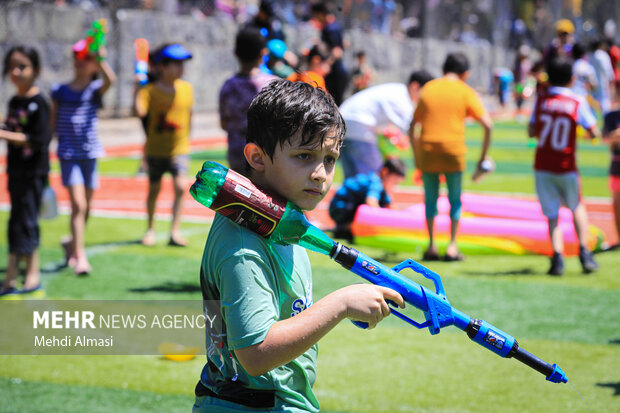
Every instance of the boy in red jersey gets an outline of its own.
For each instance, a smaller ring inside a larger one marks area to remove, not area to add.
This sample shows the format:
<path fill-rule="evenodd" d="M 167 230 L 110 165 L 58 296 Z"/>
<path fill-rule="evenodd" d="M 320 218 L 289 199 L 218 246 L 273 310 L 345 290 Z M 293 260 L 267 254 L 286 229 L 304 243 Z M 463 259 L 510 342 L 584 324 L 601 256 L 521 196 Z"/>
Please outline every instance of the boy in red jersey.
<path fill-rule="evenodd" d="M 579 257 L 584 273 L 590 273 L 598 269 L 598 265 L 587 247 L 588 219 L 585 207 L 581 202 L 579 177 L 576 165 L 576 133 L 577 125 L 581 125 L 593 137 L 598 136 L 599 132 L 596 121 L 586 101 L 568 88 L 573 80 L 571 60 L 563 58 L 557 58 L 550 61 L 547 67 L 550 86 L 546 93 L 538 97 L 528 128 L 529 135 L 538 139 L 534 168 L 535 172 L 536 191 L 544 214 L 548 218 L 549 232 L 554 252 L 548 274 L 553 275 L 562 275 L 564 271 L 562 232 L 558 226 L 558 217 L 560 205 L 566 205 L 573 213 L 574 223 L 580 246 Z"/>

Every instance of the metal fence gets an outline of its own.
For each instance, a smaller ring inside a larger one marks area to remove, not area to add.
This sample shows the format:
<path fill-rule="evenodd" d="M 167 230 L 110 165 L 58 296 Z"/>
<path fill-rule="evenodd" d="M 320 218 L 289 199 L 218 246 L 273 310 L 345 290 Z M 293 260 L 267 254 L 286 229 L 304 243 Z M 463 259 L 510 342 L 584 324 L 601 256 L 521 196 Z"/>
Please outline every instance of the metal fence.
<path fill-rule="evenodd" d="M 0 1 L 0 57 L 16 43 L 35 44 L 42 56 L 43 70 L 39 80 L 43 89 L 48 90 L 52 83 L 70 81 L 72 74 L 71 44 L 82 37 L 94 19 L 108 18 L 109 59 L 118 76 L 118 84 L 105 96 L 106 114 L 120 116 L 130 113 L 133 94 L 133 40 L 144 36 L 153 45 L 171 41 L 183 42 L 195 54 L 184 75 L 196 88 L 196 110 L 213 110 L 217 108 L 217 93 L 224 80 L 236 70 L 237 65 L 232 52 L 235 33 L 241 23 L 256 12 L 259 0 L 72 0 Z M 575 9 L 566 9 L 564 0 L 536 1 L 492 0 L 341 0 L 333 3 L 338 18 L 344 23 L 350 48 L 345 52 L 345 63 L 351 63 L 354 51 L 366 50 L 370 63 L 377 69 L 377 82 L 404 81 L 413 69 L 424 68 L 438 75 L 446 53 L 457 50 L 465 52 L 474 63 L 470 82 L 473 86 L 486 91 L 490 86 L 492 70 L 497 66 L 512 66 L 511 42 L 520 41 L 545 45 L 553 34 L 538 35 L 538 31 L 552 31 L 555 18 L 574 16 Z M 295 53 L 319 34 L 308 21 L 308 1 L 272 0 L 277 14 L 283 23 L 289 46 Z M 607 21 L 620 12 L 620 2 L 591 0 L 584 3 L 580 17 L 571 17 L 577 24 L 579 34 L 585 37 L 602 32 Z M 14 92 L 6 79 L 0 83 L 0 110 L 4 110 L 8 97 Z M 520 15 L 525 26 L 520 37 L 516 36 L 514 26 Z"/>

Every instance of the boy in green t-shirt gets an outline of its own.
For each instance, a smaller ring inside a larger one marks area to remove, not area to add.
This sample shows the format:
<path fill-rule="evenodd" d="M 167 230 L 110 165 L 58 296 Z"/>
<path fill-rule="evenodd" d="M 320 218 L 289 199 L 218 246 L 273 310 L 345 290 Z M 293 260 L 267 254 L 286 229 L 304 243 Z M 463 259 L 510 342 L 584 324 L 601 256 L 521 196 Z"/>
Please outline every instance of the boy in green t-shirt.
<path fill-rule="evenodd" d="M 311 268 L 306 251 L 298 245 L 273 245 L 260 236 L 217 214 L 206 242 L 201 269 L 201 286 L 207 311 L 215 304 L 219 322 L 214 323 L 207 333 L 207 361 L 197 386 L 194 412 L 250 411 L 319 411 L 319 404 L 312 390 L 316 375 L 317 342 L 344 318 L 368 322 L 372 328 L 390 312 L 386 299 L 404 306 L 403 298 L 393 290 L 368 284 L 357 284 L 340 289 L 313 303 Z M 282 196 L 305 210 L 312 210 L 326 195 L 333 181 L 334 171 L 345 129 L 344 122 L 333 100 L 328 94 L 305 83 L 276 80 L 267 85 L 255 98 L 248 111 L 248 138 L 244 153 L 249 166 L 248 175 L 254 184 Z"/>

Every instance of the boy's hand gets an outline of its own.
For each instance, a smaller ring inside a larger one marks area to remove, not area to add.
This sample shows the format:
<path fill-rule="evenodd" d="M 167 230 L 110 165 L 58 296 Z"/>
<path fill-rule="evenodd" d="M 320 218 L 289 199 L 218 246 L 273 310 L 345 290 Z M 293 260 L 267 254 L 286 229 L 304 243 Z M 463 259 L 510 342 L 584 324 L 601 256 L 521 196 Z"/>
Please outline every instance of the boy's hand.
<path fill-rule="evenodd" d="M 359 321 L 368 323 L 368 328 L 374 328 L 378 322 L 390 314 L 390 309 L 386 301 L 389 300 L 397 304 L 400 308 L 404 308 L 405 304 L 401 295 L 394 290 L 384 287 L 367 284 L 356 284 L 341 289 L 342 299 L 346 307 L 346 311 L 345 316 L 354 321 Z"/>
<path fill-rule="evenodd" d="M 105 46 L 100 46 L 97 52 L 96 58 L 97 60 L 97 62 L 101 63 L 107 59 L 107 50 Z"/>

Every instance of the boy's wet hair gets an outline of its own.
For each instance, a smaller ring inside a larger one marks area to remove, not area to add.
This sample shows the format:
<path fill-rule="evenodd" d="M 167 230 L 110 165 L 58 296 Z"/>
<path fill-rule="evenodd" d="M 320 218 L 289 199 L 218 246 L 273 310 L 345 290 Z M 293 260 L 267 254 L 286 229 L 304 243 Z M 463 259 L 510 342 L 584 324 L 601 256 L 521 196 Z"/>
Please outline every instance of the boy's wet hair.
<path fill-rule="evenodd" d="M 405 163 L 400 159 L 395 157 L 391 157 L 386 159 L 382 167 L 387 169 L 388 173 L 395 174 L 400 176 L 405 177 L 407 169 Z"/>
<path fill-rule="evenodd" d="M 252 28 L 245 28 L 240 30 L 236 37 L 234 53 L 241 62 L 253 62 L 257 60 L 261 57 L 263 49 L 266 47 L 266 42 L 265 38 L 258 29 Z"/>
<path fill-rule="evenodd" d="M 247 142 L 256 144 L 272 159 L 277 146 L 281 146 L 297 133 L 301 131 L 301 145 L 306 146 L 318 140 L 316 144 L 322 146 L 326 138 L 336 138 L 341 146 L 346 129 L 344 121 L 333 98 L 327 92 L 316 88 L 304 82 L 292 82 L 285 79 L 276 79 L 265 86 L 253 100 L 248 110 Z"/>
<path fill-rule="evenodd" d="M 40 61 L 39 54 L 35 48 L 29 46 L 23 45 L 18 45 L 10 48 L 4 57 L 3 66 L 3 76 L 7 75 L 9 71 L 9 65 L 10 59 L 13 53 L 18 52 L 26 56 L 30 61 L 32 65 L 35 74 L 40 72 Z"/>
<path fill-rule="evenodd" d="M 470 68 L 469 60 L 465 54 L 461 52 L 457 52 L 448 54 L 444 62 L 442 70 L 444 74 L 450 73 L 454 73 L 458 75 L 461 75 L 469 70 Z"/>
<path fill-rule="evenodd" d="M 547 64 L 546 69 L 550 85 L 555 86 L 565 86 L 569 85 L 572 79 L 572 67 L 573 63 L 571 59 L 561 57 L 553 59 Z"/>
<path fill-rule="evenodd" d="M 419 71 L 415 71 L 410 75 L 408 83 L 409 84 L 416 82 L 420 85 L 420 87 L 424 86 L 428 81 L 433 80 L 433 76 L 428 72 L 425 70 L 417 70 Z"/>

